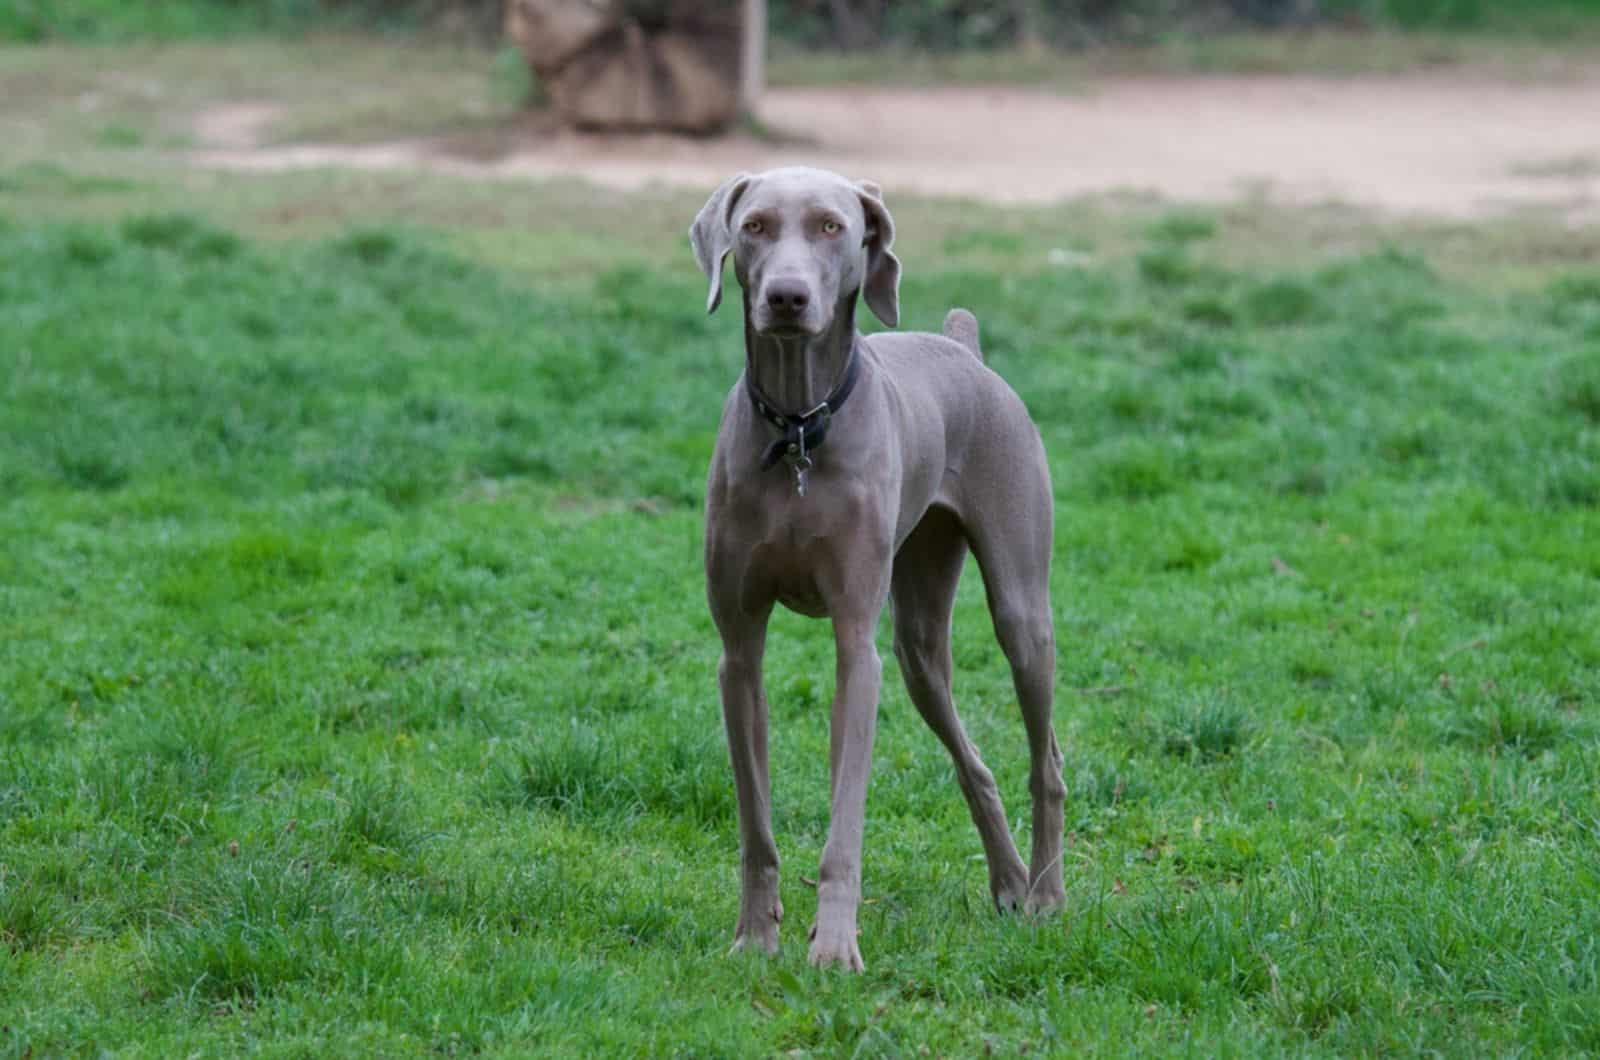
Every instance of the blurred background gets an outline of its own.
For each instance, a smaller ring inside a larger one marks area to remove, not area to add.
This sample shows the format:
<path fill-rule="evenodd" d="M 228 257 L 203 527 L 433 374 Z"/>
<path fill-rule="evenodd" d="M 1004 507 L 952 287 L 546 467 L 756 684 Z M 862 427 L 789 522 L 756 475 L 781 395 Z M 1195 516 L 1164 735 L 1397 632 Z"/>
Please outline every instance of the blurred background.
<path fill-rule="evenodd" d="M 855 170 L 895 189 L 1017 205 L 1109 192 L 1153 193 L 1180 200 L 1225 201 L 1261 195 L 1294 202 L 1349 202 L 1435 216 L 1478 216 L 1531 206 L 1592 218 L 1599 168 L 1592 115 L 1600 111 L 1590 45 L 1600 36 L 1600 4 L 1592 0 L 1215 0 L 1014 0 L 997 4 L 934 0 L 613 0 L 271 0 L 176 0 L 131 4 L 94 0 L 6 0 L 0 7 L 0 40 L 31 47 L 8 51 L 0 118 L 9 133 L 2 157 L 37 163 L 47 156 L 126 170 L 160 155 L 216 171 L 403 170 L 490 177 L 572 176 L 617 188 L 710 186 L 731 170 L 800 161 Z"/>

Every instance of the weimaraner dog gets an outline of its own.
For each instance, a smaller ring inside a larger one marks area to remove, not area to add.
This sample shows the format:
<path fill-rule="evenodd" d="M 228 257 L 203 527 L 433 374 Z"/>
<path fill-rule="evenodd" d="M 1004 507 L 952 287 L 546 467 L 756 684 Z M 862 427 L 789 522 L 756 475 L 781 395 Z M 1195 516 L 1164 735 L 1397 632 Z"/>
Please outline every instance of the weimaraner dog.
<path fill-rule="evenodd" d="M 743 296 L 746 367 L 725 403 L 709 474 L 705 548 L 709 606 L 723 643 L 719 680 L 740 820 L 742 894 L 733 948 L 777 952 L 781 917 L 777 849 L 771 832 L 766 699 L 761 678 L 766 629 L 775 602 L 807 616 L 832 618 L 836 652 L 836 689 L 831 715 L 831 822 L 820 865 L 817 915 L 808 956 L 813 965 L 863 969 L 857 938 L 864 814 L 882 675 L 873 633 L 886 600 L 892 600 L 895 651 L 914 706 L 948 749 L 987 856 L 990 889 L 998 909 L 1042 912 L 1062 906 L 1063 761 L 1052 730 L 1054 639 L 1048 580 L 1053 534 L 1052 494 L 1042 442 L 1019 397 L 981 361 L 976 318 L 962 309 L 949 312 L 942 336 L 924 333 L 859 334 L 854 323 L 857 292 L 886 326 L 897 324 L 900 264 L 891 250 L 895 227 L 877 185 L 806 167 L 732 177 L 712 194 L 690 228 L 691 245 L 709 283 L 708 312 L 720 304 L 723 259 L 731 251 Z M 978 557 L 996 634 L 1010 665 L 1029 741 L 1033 862 L 1025 868 L 1012 841 L 994 779 L 963 730 L 951 699 L 951 614 L 968 548 Z"/>

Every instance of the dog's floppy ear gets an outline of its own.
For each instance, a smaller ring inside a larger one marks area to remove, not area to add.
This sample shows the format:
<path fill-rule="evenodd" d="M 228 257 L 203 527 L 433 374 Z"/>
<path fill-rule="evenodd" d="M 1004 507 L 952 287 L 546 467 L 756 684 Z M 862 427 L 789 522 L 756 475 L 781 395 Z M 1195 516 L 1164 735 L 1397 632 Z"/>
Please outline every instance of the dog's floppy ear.
<path fill-rule="evenodd" d="M 723 183 L 710 197 L 698 213 L 689 231 L 690 242 L 698 264 L 709 280 L 707 313 L 714 312 L 720 303 L 722 291 L 721 277 L 723 259 L 731 248 L 732 238 L 730 223 L 732 210 L 753 179 L 749 173 L 740 173 Z"/>
<path fill-rule="evenodd" d="M 872 311 L 886 326 L 895 327 L 898 322 L 898 287 L 901 269 L 898 259 L 891 251 L 894 235 L 893 219 L 883 201 L 880 187 L 872 181 L 858 180 L 856 184 L 865 214 L 867 229 L 864 244 L 867 251 L 867 270 L 862 290 L 866 301 Z"/>

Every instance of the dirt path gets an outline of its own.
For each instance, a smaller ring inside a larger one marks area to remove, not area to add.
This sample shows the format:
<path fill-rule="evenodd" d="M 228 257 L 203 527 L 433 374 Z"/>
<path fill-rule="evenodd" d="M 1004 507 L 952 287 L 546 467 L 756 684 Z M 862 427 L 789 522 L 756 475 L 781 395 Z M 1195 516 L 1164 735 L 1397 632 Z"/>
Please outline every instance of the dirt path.
<path fill-rule="evenodd" d="M 1600 74 L 1567 82 L 1519 84 L 1440 75 L 1387 78 L 1235 77 L 1148 78 L 1107 81 L 1080 95 L 1061 95 L 1007 87 L 917 90 L 841 88 L 772 91 L 763 103 L 762 118 L 796 142 L 774 143 L 743 136 L 714 141 L 586 136 L 540 129 L 471 144 L 419 141 L 356 147 L 327 145 L 262 148 L 250 144 L 250 131 L 267 120 L 258 106 L 207 114 L 200 125 L 199 163 L 230 168 L 269 170 L 310 166 L 409 167 L 495 177 L 576 176 L 623 189 L 655 183 L 706 188 L 733 171 L 802 161 L 872 178 L 898 190 L 1026 204 L 1113 190 L 1149 191 L 1177 201 L 1220 201 L 1261 193 L 1289 202 L 1336 200 L 1397 211 L 1472 217 L 1532 206 L 1559 210 L 1575 220 L 1600 221 Z"/>

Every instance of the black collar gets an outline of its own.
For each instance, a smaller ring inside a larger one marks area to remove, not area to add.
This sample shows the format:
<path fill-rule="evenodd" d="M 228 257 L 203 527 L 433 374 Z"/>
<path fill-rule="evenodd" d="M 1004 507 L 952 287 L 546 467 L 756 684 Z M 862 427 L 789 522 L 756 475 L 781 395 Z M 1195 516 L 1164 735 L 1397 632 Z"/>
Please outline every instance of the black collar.
<path fill-rule="evenodd" d="M 766 449 L 762 462 L 762 470 L 770 469 L 779 459 L 787 457 L 794 463 L 809 467 L 808 454 L 822 445 L 826 438 L 832 415 L 842 407 L 856 385 L 860 372 L 859 342 L 852 341 L 851 350 L 842 376 L 824 400 L 809 411 L 802 413 L 780 412 L 754 381 L 753 373 L 747 369 L 745 375 L 746 391 L 757 412 L 782 435 Z"/>

